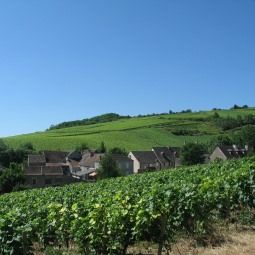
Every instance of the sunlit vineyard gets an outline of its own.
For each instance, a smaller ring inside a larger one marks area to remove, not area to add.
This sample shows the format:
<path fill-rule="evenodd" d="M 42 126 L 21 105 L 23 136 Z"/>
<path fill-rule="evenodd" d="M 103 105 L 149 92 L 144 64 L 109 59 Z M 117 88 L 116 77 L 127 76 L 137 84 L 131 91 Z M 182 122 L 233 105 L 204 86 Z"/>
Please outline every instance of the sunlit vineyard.
<path fill-rule="evenodd" d="M 43 132 L 33 133 L 4 138 L 4 141 L 10 146 L 16 148 L 25 143 L 31 142 L 37 150 L 70 150 L 75 148 L 85 142 L 91 148 L 98 148 L 101 142 L 104 141 L 108 148 L 119 147 L 124 148 L 128 151 L 133 150 L 149 150 L 154 146 L 181 146 L 186 142 L 194 142 L 207 143 L 217 135 L 223 131 L 212 122 L 209 118 L 213 116 L 214 111 L 206 111 L 208 112 L 185 113 L 169 114 L 137 118 L 121 119 L 116 121 L 80 126 L 76 126 L 68 128 L 64 128 Z M 250 114 L 255 115 L 255 108 L 247 108 L 249 109 L 227 110 L 218 111 L 219 116 L 224 117 L 231 117 L 244 116 Z M 191 134 L 195 132 L 196 135 L 189 135 L 188 133 L 181 135 L 173 135 L 180 130 L 190 132 Z"/>
<path fill-rule="evenodd" d="M 128 247 L 138 242 L 146 240 L 154 242 L 158 244 L 160 254 L 162 248 L 168 246 L 174 239 L 177 233 L 181 231 L 187 232 L 193 235 L 206 234 L 211 224 L 215 218 L 228 219 L 232 213 L 246 207 L 253 208 L 255 203 L 255 170 L 254 158 L 240 160 L 169 170 L 101 181 L 94 184 L 78 184 L 61 187 L 39 189 L 9 194 L 0 197 L 0 255 L 15 254 L 15 255 L 32 253 L 35 244 L 43 248 L 50 245 L 57 247 L 67 247 L 71 244 L 76 246 L 82 254 L 126 254 Z"/>

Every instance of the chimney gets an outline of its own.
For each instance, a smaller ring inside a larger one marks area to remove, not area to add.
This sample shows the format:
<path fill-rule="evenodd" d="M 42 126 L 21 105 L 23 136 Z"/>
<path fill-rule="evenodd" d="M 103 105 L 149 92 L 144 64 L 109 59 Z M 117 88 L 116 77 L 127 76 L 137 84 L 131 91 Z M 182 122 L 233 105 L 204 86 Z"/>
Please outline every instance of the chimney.
<path fill-rule="evenodd" d="M 249 146 L 247 145 L 245 145 L 245 150 L 248 151 L 249 150 Z"/>
<path fill-rule="evenodd" d="M 238 150 L 237 145 L 234 144 L 233 147 L 236 152 Z"/>

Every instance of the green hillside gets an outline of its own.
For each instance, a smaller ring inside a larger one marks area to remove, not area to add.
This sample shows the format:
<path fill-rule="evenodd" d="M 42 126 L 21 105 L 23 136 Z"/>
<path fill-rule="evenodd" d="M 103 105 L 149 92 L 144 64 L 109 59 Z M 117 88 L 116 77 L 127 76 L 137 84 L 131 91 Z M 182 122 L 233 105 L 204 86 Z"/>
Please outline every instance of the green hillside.
<path fill-rule="evenodd" d="M 30 142 L 39 150 L 45 149 L 56 150 L 70 150 L 83 143 L 87 143 L 90 148 L 97 148 L 103 140 L 108 148 L 115 147 L 115 146 L 124 148 L 127 150 L 149 149 L 153 146 L 161 146 L 165 145 L 180 146 L 187 142 L 191 141 L 206 142 L 212 139 L 214 136 L 224 132 L 220 127 L 216 125 L 212 118 L 215 113 L 214 111 L 205 111 L 203 112 L 168 114 L 145 117 L 124 118 L 119 120 L 109 122 L 58 129 L 35 133 L 15 136 L 4 138 L 4 141 L 10 146 L 15 148 L 25 143 Z M 216 112 L 223 118 L 231 117 L 238 118 L 238 116 L 246 116 L 249 114 L 255 115 L 255 108 L 247 108 L 249 109 L 226 110 L 220 110 Z"/>

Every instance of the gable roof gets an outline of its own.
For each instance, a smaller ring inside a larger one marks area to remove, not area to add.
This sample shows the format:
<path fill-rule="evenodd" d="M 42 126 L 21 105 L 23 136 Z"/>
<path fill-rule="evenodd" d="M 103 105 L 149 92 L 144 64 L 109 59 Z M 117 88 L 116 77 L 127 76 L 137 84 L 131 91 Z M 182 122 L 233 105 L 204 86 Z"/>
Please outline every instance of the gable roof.
<path fill-rule="evenodd" d="M 233 158 L 237 158 L 245 156 L 248 154 L 248 149 L 245 147 L 239 147 L 235 145 L 230 145 L 232 146 L 218 146 L 219 148 L 226 157 L 226 158 L 230 159 Z"/>
<path fill-rule="evenodd" d="M 46 163 L 46 161 L 45 156 L 40 154 L 36 155 L 29 154 L 28 157 L 28 165 L 42 165 Z"/>
<path fill-rule="evenodd" d="M 44 151 L 43 153 L 44 157 L 45 155 L 46 163 L 64 163 L 66 162 L 66 158 L 68 154 L 67 152 L 57 151 Z"/>
<path fill-rule="evenodd" d="M 153 147 L 152 149 L 160 163 L 165 164 L 167 164 L 173 161 L 174 159 L 174 151 L 171 150 L 167 147 Z"/>
<path fill-rule="evenodd" d="M 92 154 L 84 154 L 81 161 L 80 160 L 80 165 L 82 166 L 94 168 L 95 164 L 95 163 L 99 163 L 104 155 L 103 153 L 96 153 Z"/>
<path fill-rule="evenodd" d="M 152 151 L 131 151 L 131 152 L 134 156 L 140 163 L 149 164 L 154 164 L 157 160 L 157 158 L 154 152 Z"/>
<path fill-rule="evenodd" d="M 113 160 L 118 161 L 128 161 L 132 162 L 133 160 L 128 157 L 128 156 L 120 154 L 112 154 L 112 156 Z"/>
<path fill-rule="evenodd" d="M 57 175 L 62 176 L 64 175 L 63 170 L 61 167 L 45 166 L 33 166 L 25 169 L 25 175 L 36 175 L 40 176 L 44 175 L 48 176 L 49 175 Z"/>
<path fill-rule="evenodd" d="M 82 158 L 82 154 L 78 151 L 74 151 L 76 150 L 70 152 L 70 154 L 69 152 L 67 156 L 68 160 L 73 160 L 80 161 Z"/>

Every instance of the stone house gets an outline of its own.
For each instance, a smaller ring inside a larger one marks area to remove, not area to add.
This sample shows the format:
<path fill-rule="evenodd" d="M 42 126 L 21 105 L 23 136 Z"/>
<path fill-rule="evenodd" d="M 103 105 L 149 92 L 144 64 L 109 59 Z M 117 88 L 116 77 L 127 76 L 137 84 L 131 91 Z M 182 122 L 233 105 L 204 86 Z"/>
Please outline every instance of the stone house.
<path fill-rule="evenodd" d="M 235 145 L 230 145 L 232 146 L 217 146 L 210 156 L 210 161 L 213 161 L 217 159 L 224 160 L 226 160 L 236 158 L 240 158 L 245 156 L 249 153 L 249 149 L 248 146 L 240 147 L 239 147 Z"/>
<path fill-rule="evenodd" d="M 115 162 L 116 162 L 117 166 L 120 170 L 121 172 L 124 176 L 128 175 L 133 174 L 133 160 L 131 159 L 127 156 L 119 154 L 113 154 L 112 157 Z"/>
<path fill-rule="evenodd" d="M 162 169 L 173 168 L 180 165 L 179 148 L 169 147 L 153 147 L 151 151 L 132 151 L 129 153 L 129 157 L 134 161 L 134 173 L 142 172 L 148 170 L 158 170 Z"/>
<path fill-rule="evenodd" d="M 133 173 L 137 174 L 136 173 L 144 171 L 149 169 L 154 170 L 158 168 L 159 164 L 159 163 L 154 152 L 152 151 L 131 151 L 130 153 L 129 151 L 128 157 L 133 160 Z"/>
<path fill-rule="evenodd" d="M 70 171 L 69 163 L 67 162 L 66 158 L 68 154 L 67 152 L 53 151 L 45 151 L 41 154 L 35 155 L 28 155 L 27 163 L 24 167 L 25 183 L 33 187 L 42 187 L 54 185 L 67 184 L 78 181 L 72 177 Z"/>
<path fill-rule="evenodd" d="M 93 151 L 86 151 L 83 155 L 80 164 L 81 170 L 88 176 L 84 179 L 90 179 L 91 175 L 95 176 L 96 175 L 96 171 L 100 168 L 100 163 L 103 158 L 105 154 L 101 153 L 97 153 Z M 117 166 L 123 174 L 124 175 L 128 175 L 133 173 L 133 161 L 128 157 L 124 155 L 117 154 L 113 154 L 112 157 L 115 162 L 116 162 Z"/>

